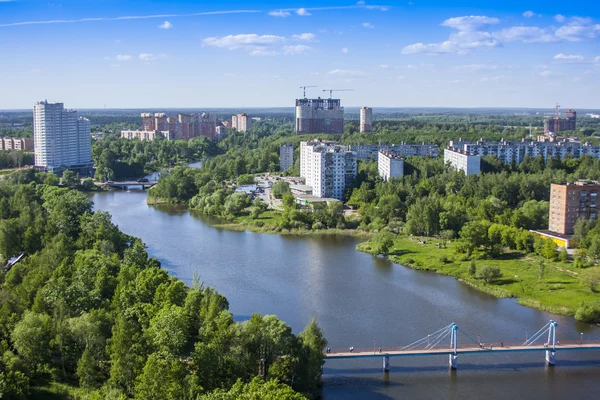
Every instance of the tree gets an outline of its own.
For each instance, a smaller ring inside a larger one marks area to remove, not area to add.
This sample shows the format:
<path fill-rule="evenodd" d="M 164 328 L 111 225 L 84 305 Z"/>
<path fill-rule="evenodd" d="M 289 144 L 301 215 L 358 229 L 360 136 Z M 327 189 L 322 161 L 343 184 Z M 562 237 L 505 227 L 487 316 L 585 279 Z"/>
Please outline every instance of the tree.
<path fill-rule="evenodd" d="M 559 261 L 563 262 L 564 263 L 568 262 L 568 258 L 569 256 L 566 247 L 561 247 L 558 257 Z"/>
<path fill-rule="evenodd" d="M 275 380 L 264 381 L 257 377 L 249 383 L 244 383 L 239 379 L 230 390 L 220 389 L 208 394 L 198 397 L 198 400 L 288 400 L 308 400 L 305 396 L 295 392 L 292 388 Z"/>
<path fill-rule="evenodd" d="M 546 268 L 546 266 L 543 260 L 540 260 L 538 263 L 538 281 L 542 281 L 544 277 Z"/>
<path fill-rule="evenodd" d="M 598 287 L 600 284 L 600 267 L 595 267 L 589 269 L 583 273 L 583 276 L 585 281 L 589 287 L 591 291 L 595 293 L 597 291 Z"/>
<path fill-rule="evenodd" d="M 61 181 L 64 186 L 71 187 L 79 186 L 80 180 L 79 174 L 77 174 L 70 170 L 67 170 L 63 172 Z"/>
<path fill-rule="evenodd" d="M 394 244 L 394 236 L 388 232 L 383 231 L 376 234 L 370 241 L 371 249 L 373 253 L 377 255 L 381 254 L 383 255 L 387 255 Z"/>
<path fill-rule="evenodd" d="M 482 280 L 486 283 L 488 284 L 502 277 L 502 273 L 499 267 L 495 266 L 484 266 L 477 274 L 477 278 Z"/>
<path fill-rule="evenodd" d="M 311 321 L 299 335 L 300 342 L 302 346 L 300 362 L 300 366 L 302 370 L 299 377 L 297 385 L 293 386 L 298 390 L 307 394 L 315 392 L 320 384 L 321 380 L 322 368 L 325 362 L 323 352 L 327 345 L 327 341 L 324 337 L 322 329 L 317 324 L 315 317 Z"/>
<path fill-rule="evenodd" d="M 238 178 L 236 180 L 237 185 L 248 185 L 256 183 L 254 176 L 255 175 L 249 174 L 245 174 L 238 176 Z"/>
<path fill-rule="evenodd" d="M 251 209 L 251 217 L 254 219 L 258 219 L 263 212 L 267 210 L 268 206 L 261 198 L 257 197 L 254 201 L 252 206 Z"/>
<path fill-rule="evenodd" d="M 545 239 L 541 251 L 541 255 L 545 258 L 549 260 L 556 260 L 558 256 L 558 252 L 556 249 L 556 245 L 552 240 L 548 239 Z"/>
<path fill-rule="evenodd" d="M 35 313 L 31 311 L 26 311 L 23 317 L 15 327 L 12 333 L 12 340 L 16 349 L 25 362 L 32 370 L 36 371 L 44 368 L 50 360 L 51 352 L 51 341 L 53 336 L 52 332 L 51 319 L 49 315 Z"/>
<path fill-rule="evenodd" d="M 477 273 L 477 271 L 476 262 L 473 260 L 472 259 L 469 265 L 469 269 L 468 272 L 471 277 L 475 277 Z"/>
<path fill-rule="evenodd" d="M 155 317 L 151 321 L 148 331 L 157 353 L 163 357 L 176 356 L 181 354 L 184 347 L 189 339 L 189 320 L 185 308 L 174 305 L 166 307 L 159 311 Z"/>
<path fill-rule="evenodd" d="M 280 181 L 275 182 L 272 187 L 272 194 L 275 198 L 279 199 L 283 199 L 282 198 L 285 194 L 290 193 L 290 186 L 288 182 L 280 180 Z"/>

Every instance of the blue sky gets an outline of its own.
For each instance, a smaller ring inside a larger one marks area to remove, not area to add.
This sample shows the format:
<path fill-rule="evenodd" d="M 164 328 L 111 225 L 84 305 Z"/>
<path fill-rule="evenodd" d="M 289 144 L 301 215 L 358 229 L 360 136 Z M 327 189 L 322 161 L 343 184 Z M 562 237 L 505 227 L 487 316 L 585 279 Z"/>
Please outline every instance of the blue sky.
<path fill-rule="evenodd" d="M 557 102 L 566 107 L 600 109 L 600 8 L 592 1 L 452 1 L 350 1 L 202 1 L 30 0 L 0 1 L 0 109 L 29 108 L 39 99 L 65 102 L 69 108 L 251 107 L 292 106 L 295 98 L 301 96 L 301 85 L 319 85 L 317 89 L 307 89 L 309 97 L 324 95 L 322 89 L 354 89 L 338 94 L 345 106 L 406 107 L 551 107 Z"/>

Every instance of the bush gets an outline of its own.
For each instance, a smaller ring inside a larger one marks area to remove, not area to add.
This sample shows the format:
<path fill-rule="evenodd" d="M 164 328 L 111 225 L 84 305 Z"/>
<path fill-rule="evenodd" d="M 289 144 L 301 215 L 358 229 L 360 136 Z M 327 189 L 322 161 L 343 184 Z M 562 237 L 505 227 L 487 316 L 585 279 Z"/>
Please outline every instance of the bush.
<path fill-rule="evenodd" d="M 312 224 L 312 230 L 320 230 L 325 228 L 325 226 L 322 222 L 318 221 L 316 221 L 316 222 Z"/>
<path fill-rule="evenodd" d="M 600 322 L 600 305 L 596 304 L 597 305 L 583 304 L 577 309 L 575 314 L 575 318 L 580 321 L 589 323 L 593 323 Z"/>
<path fill-rule="evenodd" d="M 481 270 L 477 272 L 477 278 L 482 280 L 486 283 L 492 283 L 493 281 L 502 277 L 502 273 L 499 267 L 495 266 L 484 266 Z"/>
<path fill-rule="evenodd" d="M 451 260 L 444 254 L 443 254 L 438 257 L 438 261 L 442 264 L 447 264 L 451 262 Z"/>

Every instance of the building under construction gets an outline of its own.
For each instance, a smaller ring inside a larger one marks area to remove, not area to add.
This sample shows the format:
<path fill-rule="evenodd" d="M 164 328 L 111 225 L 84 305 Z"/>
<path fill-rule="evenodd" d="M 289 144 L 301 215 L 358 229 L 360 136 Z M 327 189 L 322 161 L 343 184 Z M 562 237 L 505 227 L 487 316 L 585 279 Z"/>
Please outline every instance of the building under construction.
<path fill-rule="evenodd" d="M 555 116 L 546 118 L 544 121 L 544 134 L 551 134 L 560 132 L 565 131 L 572 131 L 576 130 L 576 111 L 568 109 L 565 114 L 565 118 L 561 118 L 560 107 L 557 104 Z"/>
<path fill-rule="evenodd" d="M 311 99 L 304 98 L 302 99 L 296 99 L 296 107 L 295 111 L 296 117 L 296 135 L 307 134 L 316 134 L 320 133 L 327 134 L 342 134 L 344 126 L 344 110 L 339 99 L 321 99 L 323 98 Z"/>

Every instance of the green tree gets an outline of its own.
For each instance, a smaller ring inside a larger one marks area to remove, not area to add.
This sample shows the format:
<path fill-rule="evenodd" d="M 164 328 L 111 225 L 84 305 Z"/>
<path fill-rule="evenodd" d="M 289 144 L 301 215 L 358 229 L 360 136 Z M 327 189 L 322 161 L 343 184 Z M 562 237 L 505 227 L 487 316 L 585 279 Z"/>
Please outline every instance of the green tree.
<path fill-rule="evenodd" d="M 595 267 L 589 269 L 583 273 L 583 275 L 584 279 L 591 291 L 595 293 L 597 291 L 598 287 L 600 284 L 600 267 Z"/>
<path fill-rule="evenodd" d="M 502 273 L 499 267 L 495 266 L 485 266 L 477 272 L 477 278 L 482 280 L 486 283 L 489 284 L 502 277 Z"/>
<path fill-rule="evenodd" d="M 552 240 L 548 239 L 544 240 L 543 241 L 543 246 L 541 250 L 541 255 L 545 258 L 549 260 L 556 260 L 558 256 L 558 252 L 556 249 L 556 245 Z"/>
<path fill-rule="evenodd" d="M 271 190 L 272 190 L 272 194 L 275 198 L 280 199 L 282 199 L 285 194 L 290 193 L 290 186 L 288 182 L 280 180 L 274 183 Z"/>
<path fill-rule="evenodd" d="M 22 318 L 16 325 L 12 333 L 12 338 L 15 348 L 28 366 L 35 371 L 43 369 L 48 365 L 52 351 L 51 342 L 53 336 L 52 327 L 52 318 L 48 315 L 35 313 L 31 311 L 26 311 Z"/>
<path fill-rule="evenodd" d="M 156 315 L 150 322 L 150 326 L 148 332 L 156 350 L 158 354 L 164 357 L 180 355 L 190 339 L 189 334 L 189 318 L 185 308 L 174 305 L 166 307 L 159 311 Z"/>
<path fill-rule="evenodd" d="M 233 386 L 230 390 L 221 389 L 199 397 L 198 400 L 287 400 L 308 400 L 305 396 L 295 392 L 292 388 L 275 380 L 264 381 L 259 378 L 254 378 L 251 382 L 246 384 L 239 380 Z"/>
<path fill-rule="evenodd" d="M 473 260 L 472 259 L 469 265 L 469 269 L 468 272 L 471 277 L 475 277 L 477 275 L 477 271 L 476 262 Z"/>
<path fill-rule="evenodd" d="M 61 180 L 63 185 L 69 187 L 74 187 L 79 185 L 80 183 L 80 179 L 79 174 L 77 174 L 70 170 L 67 170 L 63 172 Z"/>
<path fill-rule="evenodd" d="M 377 255 L 381 254 L 383 255 L 387 255 L 394 244 L 394 236 L 388 232 L 383 231 L 376 234 L 369 242 L 371 247 L 372 252 Z"/>
<path fill-rule="evenodd" d="M 252 219 L 257 219 L 259 218 L 261 214 L 267 210 L 268 206 L 261 198 L 257 197 L 254 201 L 251 208 L 251 214 Z"/>
<path fill-rule="evenodd" d="M 248 185 L 256 183 L 254 176 L 255 175 L 249 174 L 244 174 L 237 177 L 236 182 L 239 185 Z"/>
<path fill-rule="evenodd" d="M 546 268 L 544 261 L 540 260 L 538 263 L 538 281 L 542 281 L 544 277 Z"/>
<path fill-rule="evenodd" d="M 565 247 L 561 247 L 561 248 L 559 251 L 558 257 L 559 261 L 560 261 L 564 263 L 568 262 L 569 257 L 567 249 Z"/>

